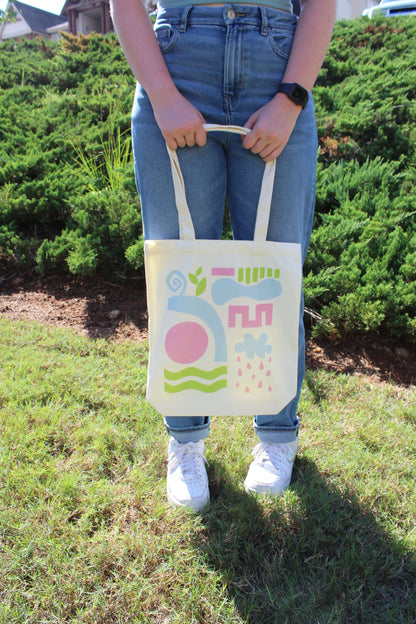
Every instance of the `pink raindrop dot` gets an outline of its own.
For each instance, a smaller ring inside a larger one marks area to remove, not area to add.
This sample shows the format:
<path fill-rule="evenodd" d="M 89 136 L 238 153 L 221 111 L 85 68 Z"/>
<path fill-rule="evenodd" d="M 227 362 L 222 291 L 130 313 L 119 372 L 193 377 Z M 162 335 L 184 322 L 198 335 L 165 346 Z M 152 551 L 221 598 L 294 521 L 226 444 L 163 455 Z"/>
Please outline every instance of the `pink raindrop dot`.
<path fill-rule="evenodd" d="M 266 376 L 270 377 L 269 376 L 271 375 L 271 371 L 269 369 L 266 373 Z"/>
<path fill-rule="evenodd" d="M 260 381 L 258 385 L 258 388 L 262 388 L 263 386 L 262 382 Z"/>
<path fill-rule="evenodd" d="M 264 365 L 263 362 L 260 362 L 260 368 L 259 366 L 260 370 L 262 370 L 264 369 Z"/>
<path fill-rule="evenodd" d="M 247 369 L 251 369 L 252 368 L 250 363 L 247 364 Z"/>
<path fill-rule="evenodd" d="M 242 372 L 241 367 L 238 371 L 238 376 L 242 376 L 243 373 Z"/>
<path fill-rule="evenodd" d="M 269 362 L 269 364 L 272 360 L 272 359 L 270 356 L 268 360 Z"/>
<path fill-rule="evenodd" d="M 236 387 L 239 387 L 240 385 L 238 381 L 236 384 Z"/>
<path fill-rule="evenodd" d="M 268 388 L 269 393 L 270 392 L 272 391 L 272 387 L 270 385 Z"/>
<path fill-rule="evenodd" d="M 250 390 L 246 385 L 245 392 L 248 393 L 250 392 Z"/>
<path fill-rule="evenodd" d="M 251 378 L 251 379 L 255 379 L 255 374 L 253 374 Z"/>
<path fill-rule="evenodd" d="M 237 359 L 238 362 L 242 361 L 241 360 L 240 356 L 238 356 Z"/>

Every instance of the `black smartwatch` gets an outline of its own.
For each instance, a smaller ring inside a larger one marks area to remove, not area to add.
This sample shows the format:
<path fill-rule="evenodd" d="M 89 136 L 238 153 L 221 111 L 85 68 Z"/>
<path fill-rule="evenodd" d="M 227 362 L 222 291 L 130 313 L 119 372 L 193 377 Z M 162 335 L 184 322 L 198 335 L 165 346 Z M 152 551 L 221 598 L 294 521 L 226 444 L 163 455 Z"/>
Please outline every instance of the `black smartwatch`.
<path fill-rule="evenodd" d="M 303 110 L 308 103 L 308 99 L 309 95 L 307 90 L 303 87 L 297 83 L 281 83 L 278 89 L 278 93 L 280 92 L 285 94 L 295 103 L 301 106 Z"/>

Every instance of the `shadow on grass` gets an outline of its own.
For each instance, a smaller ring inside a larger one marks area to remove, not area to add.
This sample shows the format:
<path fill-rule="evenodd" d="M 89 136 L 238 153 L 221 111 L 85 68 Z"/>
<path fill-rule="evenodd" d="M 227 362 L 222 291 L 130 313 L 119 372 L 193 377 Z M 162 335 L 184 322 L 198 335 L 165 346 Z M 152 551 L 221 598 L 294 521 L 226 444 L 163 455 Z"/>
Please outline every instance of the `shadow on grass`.
<path fill-rule="evenodd" d="M 211 461 L 212 503 L 202 517 L 205 529 L 203 542 L 199 533 L 195 547 L 201 549 L 208 564 L 220 574 L 226 584 L 229 597 L 234 603 L 242 621 L 248 624 L 324 624 L 387 623 L 414 624 L 416 620 L 416 558 L 396 540 L 381 529 L 373 515 L 362 508 L 354 495 L 347 490 L 341 491 L 332 485 L 309 459 L 298 458 L 292 487 L 283 498 L 272 501 L 259 499 L 244 493 L 240 485 L 228 478 L 220 462 Z M 215 474 L 221 475 L 216 485 Z"/>

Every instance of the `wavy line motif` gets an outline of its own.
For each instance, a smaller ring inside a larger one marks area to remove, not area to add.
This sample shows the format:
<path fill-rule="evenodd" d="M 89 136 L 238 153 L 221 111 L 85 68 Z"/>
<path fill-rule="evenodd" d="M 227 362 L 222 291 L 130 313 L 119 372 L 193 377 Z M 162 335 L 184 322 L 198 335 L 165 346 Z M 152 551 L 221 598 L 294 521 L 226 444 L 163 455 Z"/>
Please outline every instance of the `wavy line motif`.
<path fill-rule="evenodd" d="M 165 382 L 164 387 L 165 392 L 170 393 L 175 393 L 191 389 L 200 391 L 206 393 L 213 393 L 223 388 L 227 388 L 227 382 L 225 379 L 221 379 L 209 385 L 206 385 L 195 380 L 189 380 L 180 384 L 176 385 L 172 385 Z"/>
<path fill-rule="evenodd" d="M 164 369 L 164 373 L 165 379 L 171 381 L 175 381 L 188 376 L 199 377 L 207 380 L 214 379 L 223 375 L 227 374 L 227 366 L 220 366 L 210 371 L 208 370 L 204 370 L 194 367 L 188 367 L 179 371 L 175 372 Z"/>

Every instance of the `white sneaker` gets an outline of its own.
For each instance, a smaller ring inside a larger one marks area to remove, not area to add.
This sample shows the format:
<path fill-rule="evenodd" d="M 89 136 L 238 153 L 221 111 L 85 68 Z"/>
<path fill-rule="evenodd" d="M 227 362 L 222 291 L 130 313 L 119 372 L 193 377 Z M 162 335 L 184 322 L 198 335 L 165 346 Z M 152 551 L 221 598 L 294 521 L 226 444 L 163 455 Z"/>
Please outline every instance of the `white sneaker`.
<path fill-rule="evenodd" d="M 290 484 L 294 460 L 295 459 L 298 446 L 298 440 L 286 443 L 261 443 L 257 444 L 252 453 L 255 459 L 250 466 L 244 484 L 246 492 L 265 493 L 271 495 L 281 494 Z"/>
<path fill-rule="evenodd" d="M 186 506 L 198 511 L 202 509 L 209 501 L 210 497 L 209 493 L 208 480 L 205 464 L 207 463 L 204 454 L 204 440 L 182 444 L 171 437 L 168 452 L 167 495 L 170 503 L 175 506 Z"/>

